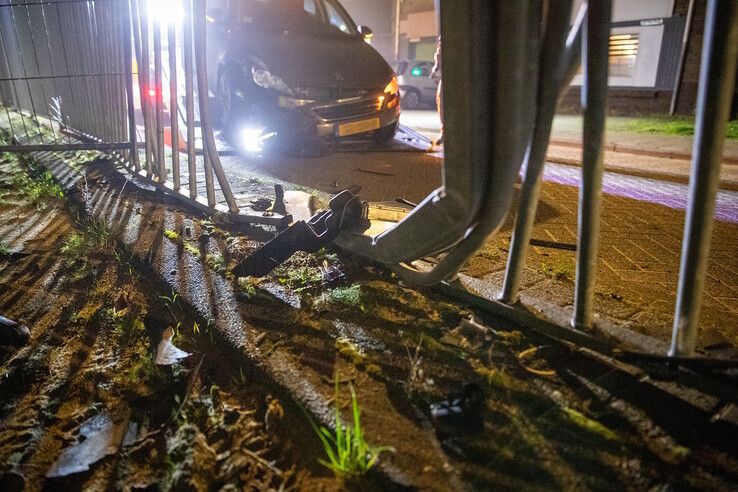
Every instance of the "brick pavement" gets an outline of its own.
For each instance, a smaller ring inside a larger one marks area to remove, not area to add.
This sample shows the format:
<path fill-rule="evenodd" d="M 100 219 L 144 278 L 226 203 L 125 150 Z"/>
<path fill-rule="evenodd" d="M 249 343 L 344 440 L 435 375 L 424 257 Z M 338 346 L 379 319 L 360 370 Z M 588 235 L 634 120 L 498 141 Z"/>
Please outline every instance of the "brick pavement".
<path fill-rule="evenodd" d="M 621 324 L 664 341 L 670 338 L 676 294 L 685 214 L 683 210 L 629 196 L 611 194 L 606 191 L 603 202 L 599 259 L 597 267 L 595 309 L 607 322 Z M 700 346 L 705 347 L 727 342 L 738 348 L 738 225 L 736 220 L 729 221 L 717 220 L 715 225 L 700 323 Z M 543 303 L 553 304 L 569 313 L 573 302 L 575 252 L 534 246 L 530 248 L 525 268 L 521 298 L 524 304 L 539 306 Z M 532 237 L 560 242 L 575 242 L 577 218 L 577 191 L 571 186 L 547 180 L 542 189 L 541 204 Z M 482 266 L 485 271 L 481 277 L 501 288 L 512 223 L 511 218 L 499 235 L 487 245 L 480 255 L 488 260 L 472 261 L 467 273 L 478 276 L 473 269 Z M 649 188 L 637 196 L 673 193 L 674 183 L 648 183 Z M 557 168 L 549 165 L 548 177 L 556 174 Z M 738 209 L 733 200 L 732 213 L 734 219 Z"/>

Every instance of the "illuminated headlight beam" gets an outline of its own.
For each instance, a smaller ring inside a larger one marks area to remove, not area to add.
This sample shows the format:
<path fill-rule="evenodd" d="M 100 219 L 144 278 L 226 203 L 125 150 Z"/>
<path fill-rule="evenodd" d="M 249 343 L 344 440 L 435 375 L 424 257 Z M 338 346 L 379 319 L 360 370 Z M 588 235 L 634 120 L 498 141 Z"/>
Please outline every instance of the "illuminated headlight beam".
<path fill-rule="evenodd" d="M 148 14 L 151 19 L 158 21 L 163 25 L 167 25 L 171 23 L 180 24 L 184 16 L 184 10 L 181 0 L 147 0 L 147 6 Z"/>
<path fill-rule="evenodd" d="M 264 143 L 270 138 L 276 136 L 276 132 L 266 132 L 265 129 L 259 128 L 246 128 L 242 131 L 240 143 L 244 151 L 253 154 L 259 154 L 263 149 Z"/>

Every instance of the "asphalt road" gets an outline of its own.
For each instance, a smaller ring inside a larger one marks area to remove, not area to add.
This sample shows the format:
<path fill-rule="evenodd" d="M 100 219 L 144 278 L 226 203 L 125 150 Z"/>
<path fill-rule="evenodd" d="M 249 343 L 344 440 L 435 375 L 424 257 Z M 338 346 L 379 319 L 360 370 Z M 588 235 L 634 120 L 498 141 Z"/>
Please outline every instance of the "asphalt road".
<path fill-rule="evenodd" d="M 232 181 L 236 182 L 251 179 L 255 176 L 266 176 L 307 188 L 314 189 L 327 193 L 335 193 L 343 189 L 350 189 L 369 201 L 390 201 L 400 198 L 413 202 L 420 201 L 441 184 L 443 159 L 443 149 L 430 148 L 430 140 L 418 143 L 419 136 L 414 133 L 415 141 L 410 145 L 401 140 L 408 135 L 401 135 L 390 148 L 382 148 L 363 142 L 340 145 L 320 155 L 297 157 L 276 156 L 272 157 L 236 157 L 224 158 L 224 165 Z M 603 191 L 607 194 L 632 198 L 676 209 L 686 209 L 688 185 L 605 172 Z M 437 114 L 429 110 L 404 111 L 400 122 L 430 139 L 434 137 L 439 126 Z M 579 168 L 549 162 L 545 169 L 544 180 L 572 186 L 579 185 Z M 738 223 L 738 192 L 719 191 L 715 218 L 727 222 Z"/>

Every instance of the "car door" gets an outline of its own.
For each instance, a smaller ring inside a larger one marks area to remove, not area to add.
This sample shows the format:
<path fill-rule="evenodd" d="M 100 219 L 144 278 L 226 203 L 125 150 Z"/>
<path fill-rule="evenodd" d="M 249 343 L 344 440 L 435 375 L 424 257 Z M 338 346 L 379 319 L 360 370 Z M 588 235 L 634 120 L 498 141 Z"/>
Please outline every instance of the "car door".
<path fill-rule="evenodd" d="M 421 62 L 415 67 L 419 70 L 414 71 L 418 73 L 417 78 L 417 86 L 420 88 L 422 96 L 424 100 L 434 100 L 437 89 L 437 82 L 431 78 L 432 64 L 431 62 Z"/>

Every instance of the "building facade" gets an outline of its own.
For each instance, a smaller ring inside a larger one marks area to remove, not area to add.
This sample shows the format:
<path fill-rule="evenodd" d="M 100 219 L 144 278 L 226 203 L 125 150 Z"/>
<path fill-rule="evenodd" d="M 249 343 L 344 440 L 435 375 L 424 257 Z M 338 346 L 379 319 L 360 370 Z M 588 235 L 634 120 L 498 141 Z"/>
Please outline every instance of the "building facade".
<path fill-rule="evenodd" d="M 613 20 L 610 44 L 610 112 L 614 114 L 648 114 L 669 112 L 674 90 L 678 87 L 677 112 L 685 114 L 693 113 L 695 107 L 706 5 L 706 0 L 613 0 Z M 369 25 L 377 34 L 373 43 L 388 61 L 408 59 L 427 60 L 432 59 L 438 32 L 433 0 L 343 0 L 344 4 L 357 21 Z M 577 75 L 563 99 L 559 110 L 565 112 L 578 111 L 581 75 Z M 678 70 L 683 47 L 685 51 L 683 70 Z M 692 17 L 689 27 L 686 19 L 692 2 Z M 582 0 L 575 0 L 575 13 Z M 682 41 L 688 30 L 686 46 Z"/>
<path fill-rule="evenodd" d="M 674 89 L 679 88 L 675 111 L 689 115 L 695 108 L 706 7 L 706 0 L 614 0 L 610 45 L 609 110 L 611 114 L 642 114 L 669 113 Z M 581 75 L 576 75 L 562 102 L 560 110 L 566 112 L 578 111 L 581 81 Z M 683 48 L 686 49 L 683 70 L 678 71 Z M 687 21 L 690 1 L 692 1 L 692 17 L 689 27 Z M 687 29 L 687 42 L 685 47 L 684 38 Z"/>

